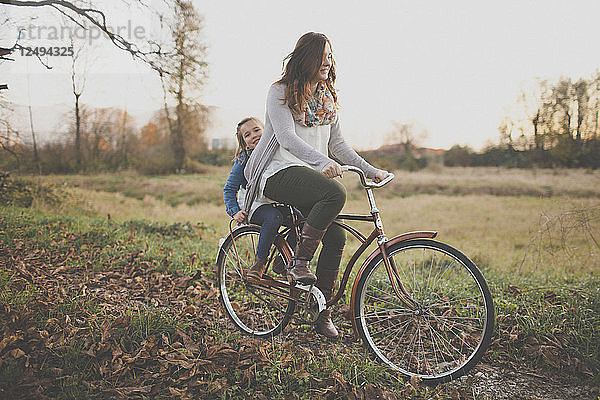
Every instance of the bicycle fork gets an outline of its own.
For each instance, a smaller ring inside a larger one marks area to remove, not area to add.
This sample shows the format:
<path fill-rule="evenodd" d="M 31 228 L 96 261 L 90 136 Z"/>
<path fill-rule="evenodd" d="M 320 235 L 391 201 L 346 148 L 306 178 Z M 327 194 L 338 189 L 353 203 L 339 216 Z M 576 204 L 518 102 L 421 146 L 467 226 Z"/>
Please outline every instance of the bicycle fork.
<path fill-rule="evenodd" d="M 384 264 L 391 283 L 393 289 L 395 293 L 402 302 L 412 311 L 417 310 L 418 304 L 410 295 L 403 284 L 401 278 L 400 280 L 399 274 L 394 261 L 392 258 L 388 257 L 386 248 L 385 243 L 379 245 L 379 248 L 383 257 Z"/>
<path fill-rule="evenodd" d="M 387 245 L 388 241 L 384 231 L 380 213 L 376 206 L 372 190 L 370 187 L 365 188 L 370 206 L 377 234 L 377 241 L 379 249 L 383 257 L 385 267 L 394 291 L 398 297 L 410 310 L 414 311 L 418 308 L 418 304 L 412 298 L 404 286 L 397 270 L 394 260 L 388 257 L 386 245 Z"/>

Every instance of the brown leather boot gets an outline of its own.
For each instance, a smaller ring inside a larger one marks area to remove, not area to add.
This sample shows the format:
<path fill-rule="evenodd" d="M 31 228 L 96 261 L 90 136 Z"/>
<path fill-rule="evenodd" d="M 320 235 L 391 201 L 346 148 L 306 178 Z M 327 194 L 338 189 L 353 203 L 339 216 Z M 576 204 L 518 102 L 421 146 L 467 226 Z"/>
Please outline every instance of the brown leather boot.
<path fill-rule="evenodd" d="M 246 279 L 250 282 L 258 282 L 262 277 L 266 262 L 266 259 L 261 259 L 263 258 L 256 257 L 254 263 L 246 273 Z"/>
<path fill-rule="evenodd" d="M 309 285 L 315 283 L 317 279 L 315 275 L 309 270 L 309 262 L 313 257 L 316 250 L 321 240 L 325 233 L 325 230 L 319 230 L 306 223 L 305 222 L 301 235 L 300 241 L 296 248 L 291 264 L 287 268 L 287 278 L 290 283 L 298 282 Z"/>
<path fill-rule="evenodd" d="M 331 320 L 331 309 L 326 309 L 321 312 L 315 324 L 315 330 L 316 332 L 325 336 L 329 338 L 335 338 L 339 337 L 339 333 Z"/>
<path fill-rule="evenodd" d="M 272 264 L 272 271 L 277 274 L 281 275 L 285 275 L 286 271 L 286 265 L 283 258 L 279 255 L 276 255 Z"/>
<path fill-rule="evenodd" d="M 338 273 L 338 270 L 325 270 L 318 268 L 317 271 L 317 281 L 316 286 L 321 290 L 327 302 L 331 299 Z M 321 312 L 315 324 L 315 331 L 329 338 L 335 338 L 339 337 L 339 333 L 331 320 L 331 310 L 328 308 Z"/>

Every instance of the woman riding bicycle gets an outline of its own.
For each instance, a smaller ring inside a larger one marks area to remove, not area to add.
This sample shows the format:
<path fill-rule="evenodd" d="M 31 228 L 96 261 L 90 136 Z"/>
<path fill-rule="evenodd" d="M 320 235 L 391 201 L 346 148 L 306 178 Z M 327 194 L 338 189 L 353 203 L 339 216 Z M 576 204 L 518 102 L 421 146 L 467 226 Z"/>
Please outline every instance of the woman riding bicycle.
<path fill-rule="evenodd" d="M 345 205 L 346 193 L 344 186 L 332 178 L 342 175 L 340 164 L 327 156 L 330 154 L 342 163 L 355 166 L 363 170 L 368 177 L 376 182 L 383 180 L 388 173 L 373 167 L 348 146 L 342 135 L 337 110 L 337 96 L 334 86 L 336 76 L 330 41 L 324 34 L 310 32 L 300 37 L 293 51 L 284 60 L 285 66 L 282 78 L 272 85 L 268 93 L 266 107 L 266 120 L 263 136 L 250 157 L 244 172 L 249 184 L 244 209 L 251 215 L 260 206 L 274 201 L 295 206 L 307 217 L 291 263 L 287 267 L 287 277 L 289 281 L 316 285 L 328 301 L 332 295 L 345 242 L 345 234 L 342 228 L 331 223 Z M 339 333 L 331 321 L 329 309 L 321 313 L 315 325 L 316 332 L 331 338 L 337 337 Z M 321 240 L 323 245 L 317 264 L 316 275 L 309 270 L 309 264 Z M 264 267 L 259 265 L 252 274 L 260 276 Z"/>

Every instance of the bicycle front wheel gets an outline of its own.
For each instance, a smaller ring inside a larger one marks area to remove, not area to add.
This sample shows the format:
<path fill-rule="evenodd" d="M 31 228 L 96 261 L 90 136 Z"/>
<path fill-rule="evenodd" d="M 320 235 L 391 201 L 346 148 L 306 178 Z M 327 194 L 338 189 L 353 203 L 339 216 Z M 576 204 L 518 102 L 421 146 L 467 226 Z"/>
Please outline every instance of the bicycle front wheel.
<path fill-rule="evenodd" d="M 381 255 L 372 260 L 358 280 L 354 308 L 358 331 L 365 345 L 377 359 L 407 376 L 417 376 L 427 383 L 447 382 L 465 374 L 480 360 L 489 345 L 493 331 L 494 311 L 491 294 L 481 273 L 471 260 L 459 251 L 443 243 L 431 240 L 412 240 L 393 244 L 388 250 L 388 257 L 398 270 L 398 277 L 405 289 L 409 299 L 397 297 Z"/>
<path fill-rule="evenodd" d="M 260 231 L 260 226 L 248 225 L 234 230 L 233 235 L 228 236 L 219 251 L 217 262 L 218 285 L 221 302 L 226 312 L 233 323 L 239 330 L 246 334 L 262 338 L 279 334 L 289 322 L 295 308 L 295 302 L 283 296 L 290 294 L 281 292 L 273 293 L 258 285 L 248 284 L 244 278 L 244 273 L 253 264 Z M 274 245 L 271 249 L 275 256 L 281 256 L 280 250 Z M 269 271 L 269 265 L 265 270 Z"/>

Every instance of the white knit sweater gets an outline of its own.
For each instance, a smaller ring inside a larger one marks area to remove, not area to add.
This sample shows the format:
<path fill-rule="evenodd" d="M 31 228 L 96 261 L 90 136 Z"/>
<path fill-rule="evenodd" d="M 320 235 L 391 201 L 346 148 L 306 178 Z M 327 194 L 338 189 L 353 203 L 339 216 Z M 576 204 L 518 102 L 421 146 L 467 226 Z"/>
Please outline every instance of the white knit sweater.
<path fill-rule="evenodd" d="M 281 84 L 273 84 L 268 92 L 266 107 L 265 127 L 261 138 L 257 146 L 252 153 L 245 168 L 244 174 L 248 182 L 248 194 L 245 209 L 251 213 L 260 205 L 270 202 L 263 194 L 264 187 L 267 179 L 278 172 L 291 166 L 306 166 L 321 172 L 331 160 L 329 154 L 343 164 L 356 166 L 364 171 L 368 178 L 373 179 L 379 170 L 373 167 L 356 153 L 345 141 L 341 133 L 339 118 L 329 125 L 320 125 L 313 127 L 306 127 L 295 122 L 290 109 L 283 101 L 285 85 Z"/>

